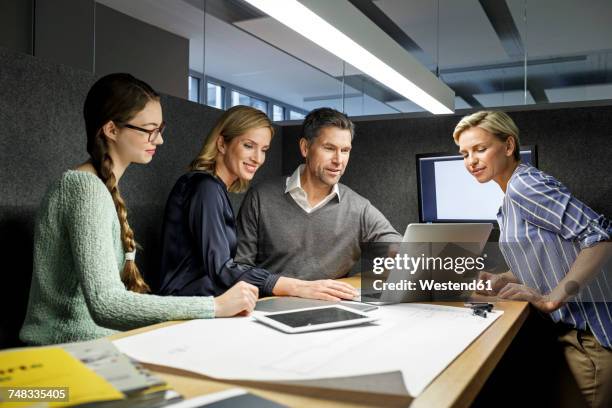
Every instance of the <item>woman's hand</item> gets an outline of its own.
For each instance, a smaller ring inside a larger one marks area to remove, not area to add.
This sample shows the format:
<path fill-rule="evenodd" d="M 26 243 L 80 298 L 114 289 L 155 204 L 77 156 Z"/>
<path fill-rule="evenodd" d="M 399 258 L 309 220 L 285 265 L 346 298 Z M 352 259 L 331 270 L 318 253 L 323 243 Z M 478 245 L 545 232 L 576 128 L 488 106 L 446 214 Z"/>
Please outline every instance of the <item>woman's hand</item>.
<path fill-rule="evenodd" d="M 484 289 L 486 290 L 478 290 L 475 292 L 482 295 L 491 296 L 496 296 L 507 284 L 512 283 L 518 283 L 518 281 L 511 272 L 507 272 L 499 274 L 492 274 L 492 273 L 483 271 L 479 275 L 478 279 L 484 282 L 486 287 L 488 287 L 485 282 L 490 281 L 492 290 Z"/>
<path fill-rule="evenodd" d="M 237 315 L 247 316 L 254 310 L 258 297 L 258 288 L 246 282 L 240 281 L 223 294 L 214 298 L 215 310 L 215 317 L 229 317 Z"/>
<path fill-rule="evenodd" d="M 551 313 L 558 309 L 563 304 L 560 302 L 556 302 L 549 299 L 548 296 L 543 295 L 537 290 L 518 283 L 508 283 L 501 291 L 500 289 L 498 296 L 503 299 L 527 301 L 539 310 L 545 313 Z"/>
<path fill-rule="evenodd" d="M 296 286 L 293 296 L 296 296 L 304 298 L 317 299 L 330 301 L 351 300 L 357 296 L 358 294 L 357 290 L 349 284 L 329 279 L 324 280 L 308 281 L 300 281 Z"/>

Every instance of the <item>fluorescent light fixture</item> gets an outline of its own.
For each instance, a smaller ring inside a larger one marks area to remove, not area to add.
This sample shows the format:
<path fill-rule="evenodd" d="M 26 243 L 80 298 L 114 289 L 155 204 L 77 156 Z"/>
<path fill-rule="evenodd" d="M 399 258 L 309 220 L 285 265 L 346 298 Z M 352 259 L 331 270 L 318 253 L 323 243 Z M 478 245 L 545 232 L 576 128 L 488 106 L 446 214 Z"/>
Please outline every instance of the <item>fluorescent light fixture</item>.
<path fill-rule="evenodd" d="M 346 0 L 244 0 L 280 22 L 358 69 L 369 76 L 434 114 L 447 114 L 454 112 L 454 92 L 394 41 L 383 31 Z"/>

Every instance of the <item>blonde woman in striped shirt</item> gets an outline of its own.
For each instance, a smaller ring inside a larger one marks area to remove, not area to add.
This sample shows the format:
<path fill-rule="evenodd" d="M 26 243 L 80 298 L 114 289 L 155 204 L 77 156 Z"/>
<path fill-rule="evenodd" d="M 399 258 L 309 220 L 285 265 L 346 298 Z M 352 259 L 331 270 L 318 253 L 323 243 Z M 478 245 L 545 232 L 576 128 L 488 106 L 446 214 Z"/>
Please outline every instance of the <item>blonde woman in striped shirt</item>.
<path fill-rule="evenodd" d="M 497 111 L 482 111 L 462 118 L 454 130 L 453 137 L 463 156 L 466 169 L 481 183 L 495 181 L 506 195 L 497 216 L 500 230 L 499 246 L 511 270 L 502 274 L 483 273 L 481 278 L 492 281 L 493 294 L 503 299 L 528 301 L 538 310 L 547 314 L 555 323 L 555 335 L 585 401 L 591 407 L 612 407 L 612 275 L 608 264 L 612 253 L 612 223 L 604 216 L 596 212 L 574 197 L 564 185 L 553 177 L 531 166 L 520 162 L 518 128 L 507 114 Z"/>

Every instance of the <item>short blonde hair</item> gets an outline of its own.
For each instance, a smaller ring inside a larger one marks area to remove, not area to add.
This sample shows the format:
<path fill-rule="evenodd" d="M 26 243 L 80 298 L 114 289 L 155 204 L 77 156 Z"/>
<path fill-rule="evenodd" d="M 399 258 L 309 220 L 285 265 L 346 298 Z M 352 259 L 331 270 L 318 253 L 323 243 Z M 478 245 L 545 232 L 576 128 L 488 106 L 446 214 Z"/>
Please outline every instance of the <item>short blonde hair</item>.
<path fill-rule="evenodd" d="M 259 110 L 249 106 L 238 105 L 231 108 L 224 112 L 206 138 L 203 146 L 199 154 L 191 163 L 189 167 L 190 171 L 206 171 L 216 176 L 215 168 L 219 152 L 217 146 L 217 140 L 219 136 L 223 137 L 226 144 L 228 144 L 235 138 L 244 134 L 251 129 L 263 128 L 267 128 L 271 131 L 271 136 L 274 136 L 274 129 L 272 123 L 265 113 Z M 243 192 L 248 188 L 249 182 L 238 178 L 227 190 L 231 192 Z"/>
<path fill-rule="evenodd" d="M 520 162 L 519 132 L 518 128 L 512 119 L 505 113 L 501 111 L 480 111 L 464 117 L 463 117 L 456 126 L 453 132 L 453 139 L 457 145 L 460 135 L 466 130 L 473 127 L 479 127 L 487 131 L 492 134 L 500 140 L 504 142 L 509 138 L 513 138 L 515 143 L 515 148 L 513 153 L 513 157 Z"/>

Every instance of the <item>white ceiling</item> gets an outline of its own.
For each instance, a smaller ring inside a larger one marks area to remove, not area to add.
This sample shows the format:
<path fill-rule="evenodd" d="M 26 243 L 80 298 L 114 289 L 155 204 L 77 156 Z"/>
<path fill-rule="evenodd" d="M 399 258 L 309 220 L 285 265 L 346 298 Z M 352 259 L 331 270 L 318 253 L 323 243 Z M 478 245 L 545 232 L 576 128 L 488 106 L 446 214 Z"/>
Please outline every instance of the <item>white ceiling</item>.
<path fill-rule="evenodd" d="M 437 10 L 436 1 L 426 0 L 378 0 L 374 3 L 388 16 L 430 56 L 430 61 L 422 61 L 428 64 L 435 64 L 437 52 L 439 55 L 439 64 L 441 68 L 461 66 L 470 66 L 508 61 L 508 58 L 489 21 L 477 0 L 439 0 L 440 5 L 439 22 L 439 35 L 437 28 Z"/>
<path fill-rule="evenodd" d="M 235 25 L 263 40 L 283 50 L 293 56 L 304 61 L 335 77 L 342 76 L 343 70 L 343 61 L 339 58 L 287 27 L 271 17 L 270 16 L 236 23 Z M 346 75 L 361 73 L 356 69 L 347 65 Z"/>
<path fill-rule="evenodd" d="M 505 92 L 498 92 L 478 94 L 474 94 L 474 97 L 484 106 L 504 106 L 529 105 L 536 104 L 529 90 L 526 92 L 526 96 L 524 91 L 507 91 Z"/>
<path fill-rule="evenodd" d="M 271 46 L 265 44 L 256 38 L 214 17 L 207 15 L 206 38 L 206 74 L 250 90 L 299 107 L 304 106 L 304 98 L 325 95 L 340 95 L 342 91 L 340 82 L 328 75 Z"/>
<path fill-rule="evenodd" d="M 526 28 L 523 19 L 524 6 L 525 0 L 506 0 L 517 27 L 526 46 L 529 57 L 536 58 L 563 55 L 583 54 L 598 50 L 612 50 L 612 0 L 547 0 L 527 1 L 526 15 L 527 19 Z"/>
<path fill-rule="evenodd" d="M 571 87 L 552 89 L 547 89 L 546 92 L 547 96 L 551 102 L 562 102 L 585 101 L 612 99 L 612 84 L 608 84 L 606 85 Z"/>
<path fill-rule="evenodd" d="M 343 65 L 340 60 L 269 17 L 246 20 L 233 25 L 206 14 L 206 34 L 204 35 L 204 12 L 180 0 L 96 0 L 101 3 L 133 17 L 184 37 L 190 39 L 190 68 L 266 96 L 306 109 L 324 105 L 342 106 L 338 96 L 342 93 L 341 82 L 333 78 L 342 76 Z M 523 20 L 525 0 L 505 0 L 530 59 L 572 56 L 582 56 L 584 60 L 529 66 L 527 79 L 542 76 L 561 77 L 594 70 L 612 70 L 612 0 L 527 0 L 527 25 Z M 442 70 L 512 62 L 478 0 L 439 0 L 439 16 L 436 7 L 437 2 L 429 0 L 373 0 L 375 4 L 424 51 L 420 56 L 422 62 L 433 69 L 437 59 Z M 450 84 L 454 82 L 483 83 L 482 89 L 469 95 L 485 106 L 493 104 L 523 103 L 523 92 L 510 89 L 489 89 L 491 85 L 522 76 L 523 67 L 506 68 L 444 74 L 442 78 Z M 584 86 L 548 86 L 542 90 L 550 102 L 601 98 L 610 94 L 612 71 L 604 83 L 589 83 Z M 361 95 L 345 99 L 346 112 L 353 115 L 419 111 L 417 106 L 405 100 L 383 102 Z M 456 109 L 469 108 L 469 102 L 457 95 Z M 361 74 L 354 67 L 346 66 L 346 75 Z M 360 93 L 348 86 L 344 91 L 348 96 Z M 533 97 L 530 93 L 527 103 L 534 103 Z M 202 63 L 205 48 L 205 71 Z M 439 18 L 439 31 L 436 23 Z"/>

